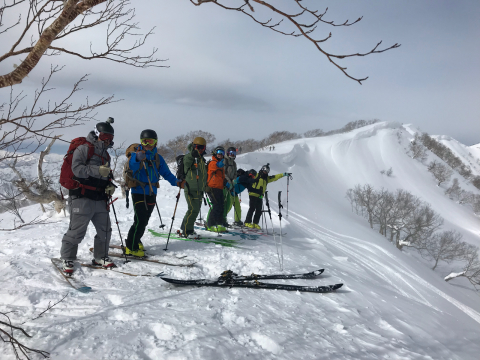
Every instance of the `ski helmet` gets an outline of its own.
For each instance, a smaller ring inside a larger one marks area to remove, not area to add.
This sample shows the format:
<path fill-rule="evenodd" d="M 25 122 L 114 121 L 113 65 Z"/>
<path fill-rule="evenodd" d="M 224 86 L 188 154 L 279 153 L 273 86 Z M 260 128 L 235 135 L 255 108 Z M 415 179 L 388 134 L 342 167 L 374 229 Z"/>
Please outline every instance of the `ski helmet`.
<path fill-rule="evenodd" d="M 216 155 L 220 153 L 220 154 L 225 155 L 225 150 L 223 146 L 218 146 L 216 147 L 215 147 L 212 153 L 212 154 L 216 156 Z"/>
<path fill-rule="evenodd" d="M 100 133 L 109 134 L 114 135 L 114 129 L 111 124 L 112 123 L 114 123 L 114 118 L 110 117 L 109 117 L 106 122 L 100 122 L 96 124 L 95 129 L 95 134 L 97 137 L 100 136 Z"/>
<path fill-rule="evenodd" d="M 261 172 L 265 172 L 267 175 L 270 171 L 269 163 L 265 164 L 267 165 L 262 166 L 261 170 L 259 171 Z"/>
<path fill-rule="evenodd" d="M 148 129 L 146 129 L 142 131 L 140 135 L 140 139 L 153 139 L 158 140 L 158 138 L 157 134 L 154 130 Z"/>
<path fill-rule="evenodd" d="M 241 169 L 237 169 L 237 177 L 244 175 L 246 173 L 245 170 L 244 170 L 240 168 Z"/>
<path fill-rule="evenodd" d="M 229 156 L 227 157 L 231 158 L 235 159 L 236 157 L 236 148 L 234 147 L 230 147 L 227 149 L 226 156 Z"/>
<path fill-rule="evenodd" d="M 193 140 L 193 144 L 196 145 L 201 145 L 206 146 L 206 140 L 202 137 L 197 137 Z"/>

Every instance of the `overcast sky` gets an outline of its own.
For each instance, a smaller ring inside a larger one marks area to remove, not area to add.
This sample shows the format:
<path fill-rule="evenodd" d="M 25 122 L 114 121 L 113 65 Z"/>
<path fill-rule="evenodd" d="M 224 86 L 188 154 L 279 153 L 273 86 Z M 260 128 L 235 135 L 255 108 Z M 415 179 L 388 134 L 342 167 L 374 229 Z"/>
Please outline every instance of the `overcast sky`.
<path fill-rule="evenodd" d="M 110 116 L 115 118 L 116 141 L 134 142 L 143 128 L 155 128 L 162 142 L 191 130 L 202 129 L 214 133 L 219 140 L 230 139 L 261 138 L 277 129 L 302 133 L 319 127 L 325 131 L 338 128 L 350 121 L 376 119 L 412 124 L 433 135 L 449 135 L 467 145 L 480 144 L 480 0 L 366 1 L 326 1 L 314 0 L 302 2 L 322 11 L 330 7 L 324 18 L 339 23 L 363 16 L 363 21 L 345 29 L 321 24 L 316 31 L 317 37 L 322 38 L 332 31 L 332 38 L 323 45 L 326 51 L 343 54 L 369 51 L 381 39 L 386 47 L 400 42 L 401 47 L 384 53 L 340 61 L 353 77 L 370 77 L 361 85 L 345 76 L 305 39 L 284 36 L 262 27 L 238 12 L 222 10 L 211 3 L 196 7 L 186 0 L 132 1 L 136 8 L 137 20 L 144 31 L 156 25 L 155 33 L 142 50 L 144 54 L 157 46 L 159 58 L 168 59 L 169 68 L 140 69 L 104 61 L 82 61 L 69 56 L 42 58 L 42 65 L 34 70 L 22 86 L 27 90 L 37 83 L 51 62 L 67 66 L 55 84 L 60 91 L 87 72 L 91 75 L 83 94 L 91 99 L 112 94 L 123 101 L 100 109 L 97 119 L 103 120 Z M 90 124 L 65 134 L 72 137 L 85 135 L 94 125 Z M 96 32 L 83 35 L 77 42 L 89 44 L 92 35 L 102 41 Z M 274 0 L 277 5 L 288 1 Z"/>

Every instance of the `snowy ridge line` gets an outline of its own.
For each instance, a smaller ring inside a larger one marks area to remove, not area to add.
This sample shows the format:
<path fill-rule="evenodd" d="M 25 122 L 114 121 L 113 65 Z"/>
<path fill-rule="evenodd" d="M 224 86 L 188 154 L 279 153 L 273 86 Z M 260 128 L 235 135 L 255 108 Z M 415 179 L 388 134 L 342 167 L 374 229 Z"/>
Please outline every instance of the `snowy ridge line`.
<path fill-rule="evenodd" d="M 406 271 L 399 267 L 398 269 L 405 275 L 409 276 L 411 278 L 443 298 L 455 306 L 467 315 L 480 324 L 480 313 L 479 313 L 468 306 L 453 298 L 429 283 L 420 277 L 416 275 Z M 336 243 L 334 245 L 348 253 L 355 256 L 362 254 L 355 254 L 355 250 L 351 249 L 348 251 L 344 248 L 349 247 L 344 244 L 340 244 L 338 240 L 326 234 L 324 235 L 328 237 Z M 338 234 L 330 230 L 326 229 L 322 227 L 322 228 L 331 233 L 342 237 L 347 238 L 358 241 L 365 242 L 364 240 L 353 237 L 346 235 Z M 319 225 L 290 210 L 290 213 L 295 214 L 294 216 L 297 216 L 304 219 L 312 225 L 318 227 Z M 393 259 L 393 257 L 387 252 L 376 245 L 372 244 L 374 246 L 379 249 Z M 425 299 L 428 305 L 436 310 L 441 312 L 441 310 L 433 306 Z M 309 230 L 310 233 L 315 234 L 314 231 Z M 358 260 L 361 257 L 357 257 Z M 387 281 L 391 283 L 388 279 Z M 407 295 L 407 297 L 411 297 Z"/>

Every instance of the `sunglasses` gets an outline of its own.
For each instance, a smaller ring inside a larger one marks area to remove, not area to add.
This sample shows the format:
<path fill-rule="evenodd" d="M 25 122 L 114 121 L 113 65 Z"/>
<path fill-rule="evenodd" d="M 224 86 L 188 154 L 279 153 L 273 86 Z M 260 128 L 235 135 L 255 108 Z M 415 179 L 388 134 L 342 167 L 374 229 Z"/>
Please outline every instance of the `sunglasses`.
<path fill-rule="evenodd" d="M 224 156 L 225 155 L 225 151 L 220 149 L 216 151 L 217 156 L 219 154 L 220 154 Z"/>
<path fill-rule="evenodd" d="M 147 139 L 141 139 L 141 144 L 145 146 L 149 146 L 147 145 L 154 146 L 157 142 L 157 140 L 155 139 L 151 139 L 145 138 Z"/>
<path fill-rule="evenodd" d="M 206 146 L 205 145 L 201 145 L 195 144 L 194 147 L 199 150 L 205 150 Z"/>

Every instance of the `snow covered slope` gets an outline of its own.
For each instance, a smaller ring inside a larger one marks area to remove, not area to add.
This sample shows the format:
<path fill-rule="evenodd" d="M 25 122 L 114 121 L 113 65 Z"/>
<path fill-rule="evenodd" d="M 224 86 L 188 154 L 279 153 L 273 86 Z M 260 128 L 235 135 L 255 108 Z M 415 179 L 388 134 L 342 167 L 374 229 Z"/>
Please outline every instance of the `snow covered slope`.
<path fill-rule="evenodd" d="M 289 214 L 286 218 L 286 177 L 268 186 L 275 228 L 279 228 L 277 194 L 281 190 L 284 205 L 282 227 L 288 233 L 283 239 L 286 272 L 303 272 L 325 267 L 325 274 L 314 280 L 283 280 L 270 281 L 306 285 L 346 284 L 341 290 L 330 294 L 301 293 L 252 289 L 176 287 L 157 278 L 136 278 L 105 271 L 80 268 L 75 275 L 95 290 L 88 295 L 71 290 L 51 264 L 50 257 L 58 257 L 61 238 L 68 227 L 68 219 L 55 214 L 51 224 L 0 233 L 0 272 L 1 276 L 0 311 L 18 311 L 10 316 L 16 325 L 23 322 L 32 339 L 21 338 L 29 346 L 51 352 L 51 359 L 402 359 L 477 359 L 480 352 L 480 295 L 458 279 L 446 284 L 442 278 L 450 269 L 445 266 L 433 271 L 414 254 L 399 251 L 352 211 L 345 195 L 348 188 L 366 183 L 392 190 L 403 188 L 429 202 L 445 219 L 444 229 L 455 229 L 463 233 L 465 241 L 480 245 L 480 222 L 470 208 L 455 203 L 447 198 L 423 165 L 406 154 L 412 128 L 388 123 L 380 123 L 346 133 L 327 137 L 295 140 L 275 145 L 275 151 L 259 151 L 238 156 L 239 167 L 257 169 L 269 162 L 273 173 L 293 172 L 288 195 Z M 121 271 L 140 273 L 165 271 L 169 277 L 187 279 L 216 277 L 226 268 L 241 274 L 280 272 L 273 237 L 262 237 L 257 240 L 243 240 L 241 249 L 170 240 L 169 255 L 185 255 L 198 262 L 194 268 L 178 268 L 138 262 L 117 262 Z M 158 201 L 164 222 L 169 225 L 178 190 L 163 182 Z M 132 223 L 133 211 L 125 208 L 124 198 L 115 202 L 123 239 Z M 143 241 L 148 251 L 158 257 L 164 255 L 165 239 L 145 235 Z M 92 226 L 79 249 L 79 259 L 86 262 L 91 258 L 87 248 L 92 245 L 95 232 Z M 174 229 L 179 227 L 187 206 L 182 195 L 175 219 Z M 69 297 L 38 319 L 29 321 L 67 293 Z M 0 342 L 1 359 L 14 359 L 5 344 Z M 149 227 L 160 232 L 158 216 L 154 212 Z M 38 215 L 38 206 L 25 209 L 27 219 Z M 2 227 L 10 227 L 12 220 L 10 214 L 2 214 Z M 242 193 L 242 216 L 246 215 L 248 196 Z M 391 167 L 394 173 L 390 177 L 379 173 Z M 113 243 L 120 243 L 118 232 L 114 228 Z M 466 183 L 460 182 L 467 190 L 477 191 Z"/>

